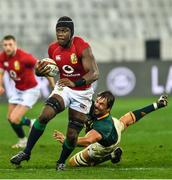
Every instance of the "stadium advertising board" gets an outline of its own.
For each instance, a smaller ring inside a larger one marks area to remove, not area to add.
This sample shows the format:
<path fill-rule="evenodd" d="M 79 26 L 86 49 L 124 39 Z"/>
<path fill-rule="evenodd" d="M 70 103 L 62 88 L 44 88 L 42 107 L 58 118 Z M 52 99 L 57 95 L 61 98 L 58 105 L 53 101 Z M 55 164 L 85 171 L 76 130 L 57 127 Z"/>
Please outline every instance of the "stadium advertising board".
<path fill-rule="evenodd" d="M 100 76 L 99 81 L 94 83 L 93 86 L 96 92 L 98 92 L 107 89 L 113 92 L 114 95 L 119 96 L 137 96 L 148 97 L 154 95 L 159 95 L 163 93 L 171 94 L 172 90 L 172 64 L 169 62 L 163 62 L 151 61 L 149 62 L 143 62 L 117 63 L 113 63 L 99 64 Z M 38 79 L 42 94 L 42 98 L 47 98 L 50 93 L 50 89 L 49 88 L 47 79 L 43 78 L 38 78 Z M 4 78 L 5 83 L 4 84 L 6 91 L 6 96 L 10 96 L 10 92 L 12 91 L 13 83 L 14 82 L 10 81 L 7 73 Z M 0 97 L 1 101 L 6 99 L 4 94 L 4 96 Z"/>
<path fill-rule="evenodd" d="M 99 64 L 99 68 L 101 73 L 100 78 L 97 85 L 97 91 L 100 91 L 105 88 L 110 90 L 117 96 L 145 96 L 159 95 L 163 93 L 171 94 L 172 90 L 172 64 L 169 62 L 160 62 L 152 61 L 150 62 L 146 62 L 138 63 L 134 62 L 126 63 L 112 63 L 106 64 L 106 68 L 105 69 L 105 64 Z"/>

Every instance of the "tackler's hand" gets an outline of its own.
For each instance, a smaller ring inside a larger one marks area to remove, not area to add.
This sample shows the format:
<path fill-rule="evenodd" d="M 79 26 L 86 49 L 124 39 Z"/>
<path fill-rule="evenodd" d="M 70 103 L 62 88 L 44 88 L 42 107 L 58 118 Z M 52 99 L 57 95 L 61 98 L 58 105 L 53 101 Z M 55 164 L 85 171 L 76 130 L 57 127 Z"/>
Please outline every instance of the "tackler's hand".
<path fill-rule="evenodd" d="M 53 138 L 63 144 L 65 139 L 65 138 L 64 134 L 59 131 L 55 130 L 54 129 Z"/>

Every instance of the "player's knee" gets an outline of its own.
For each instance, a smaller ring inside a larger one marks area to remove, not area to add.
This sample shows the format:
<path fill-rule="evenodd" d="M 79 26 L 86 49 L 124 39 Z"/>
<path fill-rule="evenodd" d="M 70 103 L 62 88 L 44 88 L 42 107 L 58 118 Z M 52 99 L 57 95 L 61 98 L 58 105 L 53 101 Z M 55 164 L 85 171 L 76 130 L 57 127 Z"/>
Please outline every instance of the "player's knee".
<path fill-rule="evenodd" d="M 49 115 L 48 115 L 44 113 L 43 113 L 39 116 L 38 121 L 42 124 L 47 124 L 50 120 Z"/>
<path fill-rule="evenodd" d="M 49 97 L 46 102 L 45 104 L 48 106 L 49 106 L 56 112 L 54 113 L 58 113 L 64 110 L 64 108 L 65 108 L 63 104 L 65 104 L 61 101 L 63 100 L 60 100 L 54 97 Z"/>
<path fill-rule="evenodd" d="M 20 120 L 21 118 L 13 114 L 12 114 L 8 117 L 8 121 L 11 123 L 15 124 L 19 124 L 20 122 Z"/>
<path fill-rule="evenodd" d="M 76 129 L 74 130 L 79 134 L 81 130 L 82 130 L 84 126 L 84 122 L 82 120 L 74 118 L 71 118 L 69 121 L 68 127 L 72 129 Z"/>
<path fill-rule="evenodd" d="M 46 102 L 45 105 L 44 109 L 43 109 L 41 114 L 38 119 L 40 123 L 45 124 L 47 124 L 51 119 L 55 117 L 58 112 L 61 111 L 60 103 L 56 100 L 56 103 L 55 100 L 52 101 L 53 98 L 49 98 Z"/>
<path fill-rule="evenodd" d="M 120 120 L 124 125 L 125 127 L 126 128 L 131 125 L 135 123 L 136 120 L 135 117 L 132 112 L 128 112 L 128 113 L 121 117 Z"/>

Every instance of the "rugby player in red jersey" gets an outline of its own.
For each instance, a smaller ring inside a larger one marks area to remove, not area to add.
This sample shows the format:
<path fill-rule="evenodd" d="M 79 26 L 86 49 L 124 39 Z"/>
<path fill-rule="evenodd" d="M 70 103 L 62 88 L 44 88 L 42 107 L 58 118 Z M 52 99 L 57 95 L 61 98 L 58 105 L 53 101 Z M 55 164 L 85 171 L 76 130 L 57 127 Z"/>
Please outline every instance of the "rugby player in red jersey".
<path fill-rule="evenodd" d="M 11 158 L 11 163 L 18 165 L 24 160 L 30 160 L 31 151 L 37 141 L 43 133 L 47 123 L 59 113 L 65 110 L 65 108 L 69 108 L 68 110 L 69 118 L 67 131 L 66 138 L 63 144 L 61 153 L 60 157 L 57 162 L 56 167 L 57 170 L 63 170 L 65 166 L 65 162 L 66 160 L 72 152 L 76 145 L 77 139 L 79 134 L 82 129 L 87 118 L 86 114 L 89 112 L 91 106 L 92 100 L 93 90 L 90 84 L 98 79 L 99 71 L 90 47 L 88 43 L 84 41 L 81 37 L 73 37 L 74 31 L 74 25 L 72 19 L 68 17 L 64 16 L 57 21 L 56 27 L 56 31 L 57 41 L 53 43 L 49 46 L 48 52 L 50 58 L 54 59 L 59 69 L 60 74 L 60 78 L 55 87 L 52 93 L 46 102 L 45 106 L 41 114 L 34 124 L 31 131 L 29 136 L 27 145 L 24 151 L 20 152 L 16 155 Z M 37 75 L 43 76 L 47 74 L 49 70 L 44 63 L 39 62 L 36 67 L 36 71 Z"/>
<path fill-rule="evenodd" d="M 11 125 L 13 129 L 17 135 L 19 139 L 18 143 L 12 146 L 12 148 L 17 148 L 22 147 L 22 148 L 26 146 L 27 140 L 24 131 L 22 127 L 23 125 L 30 126 L 31 126 L 33 122 L 25 116 L 26 112 L 35 104 L 38 99 L 40 95 L 40 89 L 37 82 L 35 78 L 34 67 L 37 61 L 35 57 L 21 49 L 17 48 L 17 45 L 15 37 L 11 35 L 8 35 L 3 38 L 2 43 L 3 50 L 0 54 L 0 95 L 2 95 L 5 90 L 4 91 L 3 84 L 3 79 L 4 71 L 8 72 L 11 79 L 15 82 L 15 86 L 14 89 L 11 89 L 12 93 L 11 97 L 9 97 L 9 102 L 7 118 Z"/>

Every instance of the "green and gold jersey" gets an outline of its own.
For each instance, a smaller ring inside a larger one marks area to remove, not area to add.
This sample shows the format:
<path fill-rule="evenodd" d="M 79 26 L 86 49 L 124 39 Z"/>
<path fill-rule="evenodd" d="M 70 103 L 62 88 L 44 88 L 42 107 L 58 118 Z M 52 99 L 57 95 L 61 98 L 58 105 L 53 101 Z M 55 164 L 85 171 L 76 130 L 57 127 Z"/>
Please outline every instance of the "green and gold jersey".
<path fill-rule="evenodd" d="M 92 129 L 96 130 L 98 132 L 102 135 L 102 139 L 97 143 L 99 143 L 104 146 L 106 147 L 111 145 L 117 142 L 118 138 L 118 135 L 112 119 L 112 116 L 110 114 L 106 114 L 108 115 L 100 119 L 94 120 L 92 125 Z"/>

